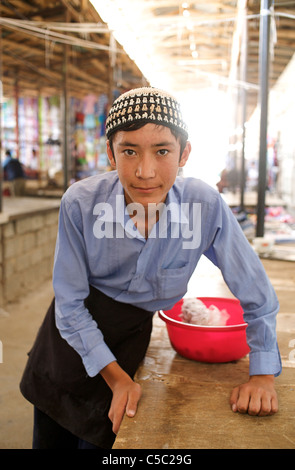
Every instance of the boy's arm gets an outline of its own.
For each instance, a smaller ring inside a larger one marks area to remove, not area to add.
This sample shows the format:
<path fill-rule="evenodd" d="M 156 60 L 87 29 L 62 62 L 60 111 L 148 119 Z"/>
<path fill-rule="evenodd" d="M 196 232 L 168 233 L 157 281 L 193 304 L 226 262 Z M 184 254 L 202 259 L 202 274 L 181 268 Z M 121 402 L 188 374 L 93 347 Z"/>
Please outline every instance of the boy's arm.
<path fill-rule="evenodd" d="M 215 225 L 217 229 L 211 236 L 209 248 L 205 254 L 214 264 L 220 268 L 224 279 L 231 292 L 239 299 L 244 312 L 244 320 L 248 324 L 246 329 L 247 341 L 250 348 L 249 359 L 249 381 L 233 390 L 230 400 L 233 411 L 262 416 L 275 413 L 279 407 L 274 386 L 274 377 L 280 374 L 282 368 L 276 333 L 276 316 L 279 309 L 279 305 L 277 297 L 261 262 L 249 243 L 228 206 L 218 197 L 219 203 L 216 210 L 213 214 L 216 221 Z"/>
<path fill-rule="evenodd" d="M 137 406 L 142 393 L 140 385 L 134 382 L 130 377 L 119 365 L 115 360 L 101 370 L 100 373 L 112 391 L 113 396 L 109 413 L 109 417 L 113 424 L 113 432 L 117 434 L 125 412 L 126 411 L 127 416 L 132 417 L 136 414 Z"/>
<path fill-rule="evenodd" d="M 102 332 L 85 306 L 84 301 L 89 294 L 89 269 L 84 236 L 81 210 L 76 202 L 71 202 L 67 192 L 62 199 L 60 208 L 59 221 L 59 227 L 56 246 L 53 274 L 53 284 L 55 295 L 55 303 L 56 325 L 61 335 L 68 343 L 81 357 L 87 373 L 90 377 L 95 377 L 104 366 L 117 359 L 106 344 Z"/>
<path fill-rule="evenodd" d="M 233 391 L 230 398 L 230 402 L 233 412 L 247 413 L 254 416 L 266 416 L 274 414 L 278 411 L 278 400 L 274 385 L 274 375 L 254 375 L 250 377 L 248 382 L 237 387 Z"/>

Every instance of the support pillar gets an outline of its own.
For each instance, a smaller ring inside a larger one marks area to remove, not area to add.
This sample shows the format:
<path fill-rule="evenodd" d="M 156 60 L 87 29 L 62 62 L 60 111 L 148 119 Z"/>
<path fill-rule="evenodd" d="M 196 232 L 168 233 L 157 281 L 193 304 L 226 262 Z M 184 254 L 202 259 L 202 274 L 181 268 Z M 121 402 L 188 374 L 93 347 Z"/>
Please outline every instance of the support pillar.
<path fill-rule="evenodd" d="M 260 138 L 259 161 L 258 195 L 257 214 L 256 236 L 260 237 L 264 236 L 265 199 L 267 162 L 267 141 L 268 107 L 269 77 L 269 60 L 270 38 L 270 26 L 271 14 L 270 10 L 271 4 L 271 0 L 261 0 L 260 21 L 259 64 L 260 95 L 259 99 L 260 109 Z"/>

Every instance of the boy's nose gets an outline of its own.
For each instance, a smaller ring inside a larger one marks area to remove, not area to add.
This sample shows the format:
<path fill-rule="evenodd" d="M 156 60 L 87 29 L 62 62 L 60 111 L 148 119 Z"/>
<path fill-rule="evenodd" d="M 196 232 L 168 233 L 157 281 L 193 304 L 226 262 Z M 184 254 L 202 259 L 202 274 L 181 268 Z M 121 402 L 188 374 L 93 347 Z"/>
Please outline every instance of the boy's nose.
<path fill-rule="evenodd" d="M 153 164 L 153 160 L 147 156 L 143 156 L 140 160 L 137 166 L 136 171 L 136 176 L 139 178 L 147 179 L 149 178 L 153 178 L 155 175 L 155 169 Z"/>

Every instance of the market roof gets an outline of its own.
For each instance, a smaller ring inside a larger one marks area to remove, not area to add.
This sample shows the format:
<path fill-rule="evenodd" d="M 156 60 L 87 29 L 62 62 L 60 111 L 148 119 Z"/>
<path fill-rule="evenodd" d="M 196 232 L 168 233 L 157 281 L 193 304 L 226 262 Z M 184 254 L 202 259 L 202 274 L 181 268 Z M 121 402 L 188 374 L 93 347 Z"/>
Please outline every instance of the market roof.
<path fill-rule="evenodd" d="M 33 0 L 29 2 L 21 0 L 2 0 L 0 4 L 0 27 L 2 31 L 1 49 L 2 55 L 2 78 L 4 95 L 14 96 L 16 85 L 20 94 L 33 96 L 39 94 L 52 95 L 58 93 L 66 84 L 68 92 L 78 97 L 90 93 L 110 93 L 113 84 L 121 90 L 148 84 L 138 67 L 125 52 L 121 45 L 116 42 L 107 25 L 103 23 L 98 13 L 88 0 Z"/>
<path fill-rule="evenodd" d="M 225 0 L 213 1 L 195 0 L 189 3 L 176 0 L 114 0 L 94 1 L 84 0 L 2 0 L 0 7 L 2 34 L 3 83 L 5 93 L 13 94 L 15 85 L 27 93 L 52 92 L 63 85 L 66 76 L 69 91 L 82 95 L 91 91 L 108 93 L 113 85 L 123 90 L 148 83 L 153 72 L 164 75 L 169 91 L 189 88 L 198 89 L 214 85 L 226 89 L 230 86 L 247 90 L 248 106 L 253 110 L 256 105 L 259 88 L 259 49 L 261 4 L 260 0 Z M 295 1 L 276 0 L 267 14 L 271 14 L 271 30 L 269 87 L 273 86 L 295 53 Z M 118 27 L 130 33 L 131 43 L 136 44 L 139 51 L 134 63 L 129 48 L 125 46 L 127 53 L 115 39 L 109 28 L 117 32 Z M 107 26 L 101 19 L 104 7 L 109 7 L 110 13 Z M 241 40 L 244 21 L 248 24 L 246 41 Z M 98 13 L 93 5 L 97 5 Z"/>
<path fill-rule="evenodd" d="M 148 79 L 152 80 L 153 72 L 158 75 L 162 72 L 164 83 L 175 90 L 208 88 L 212 86 L 227 90 L 229 87 L 247 90 L 249 107 L 253 110 L 256 105 L 259 88 L 259 64 L 260 20 L 263 15 L 270 15 L 270 59 L 269 88 L 273 86 L 289 62 L 295 51 L 295 1 L 280 0 L 265 2 L 257 0 L 227 0 L 211 1 L 197 0 L 185 2 L 180 0 L 111 0 L 102 2 L 93 0 L 94 5 L 100 6 L 101 13 L 109 6 L 109 25 L 114 29 L 127 29 L 134 33 L 134 44 L 139 43 L 137 61 Z M 269 9 L 264 8 L 265 3 L 271 5 Z M 246 35 L 242 34 L 245 26 Z M 148 52 L 150 61 L 146 58 Z"/>

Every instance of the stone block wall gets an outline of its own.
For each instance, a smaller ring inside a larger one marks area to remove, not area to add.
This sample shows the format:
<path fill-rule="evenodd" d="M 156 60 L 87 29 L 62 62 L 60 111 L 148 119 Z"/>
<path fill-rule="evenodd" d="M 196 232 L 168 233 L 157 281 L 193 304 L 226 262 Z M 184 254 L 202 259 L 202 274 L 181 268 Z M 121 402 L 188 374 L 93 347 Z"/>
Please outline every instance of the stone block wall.
<path fill-rule="evenodd" d="M 45 281 L 52 277 L 52 272 L 55 246 L 58 226 L 58 209 L 53 208 L 39 213 L 21 214 L 1 225 L 1 233 L 0 233 L 2 249 L 0 253 L 1 273 L 0 305 L 4 305 L 19 298 L 23 295 L 35 289 Z"/>

